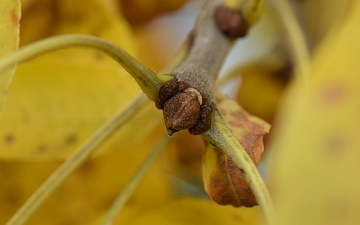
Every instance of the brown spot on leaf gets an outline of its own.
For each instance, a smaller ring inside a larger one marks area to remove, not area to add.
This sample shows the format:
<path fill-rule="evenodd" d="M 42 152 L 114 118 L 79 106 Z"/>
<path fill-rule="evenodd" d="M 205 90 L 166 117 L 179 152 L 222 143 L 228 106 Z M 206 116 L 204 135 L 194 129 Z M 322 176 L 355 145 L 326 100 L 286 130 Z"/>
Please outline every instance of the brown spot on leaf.
<path fill-rule="evenodd" d="M 37 150 L 39 153 L 43 153 L 46 152 L 47 148 L 48 147 L 44 144 L 40 144 L 37 149 Z"/>
<path fill-rule="evenodd" d="M 348 220 L 350 216 L 351 212 L 354 212 L 354 210 L 349 209 L 351 199 L 344 199 L 344 196 L 346 196 L 346 194 L 342 195 L 341 199 L 337 198 L 329 198 L 329 200 L 323 203 L 322 218 L 324 222 L 324 224 L 347 224 Z"/>
<path fill-rule="evenodd" d="M 327 158 L 331 158 L 337 160 L 338 158 L 339 157 L 344 155 L 346 150 L 346 142 L 345 137 L 341 134 L 335 134 L 328 136 L 325 140 L 325 156 L 326 154 Z"/>
<path fill-rule="evenodd" d="M 195 214 L 193 215 L 196 215 L 198 217 L 204 217 L 202 216 L 206 215 L 202 209 L 198 208 L 196 209 L 195 209 L 193 213 Z"/>
<path fill-rule="evenodd" d="M 19 27 L 19 18 L 16 12 L 14 11 L 16 10 L 12 10 L 11 13 L 10 17 L 11 15 L 11 21 L 13 25 L 17 27 L 18 25 Z"/>
<path fill-rule="evenodd" d="M 4 200 L 8 206 L 13 205 L 17 206 L 19 205 L 21 201 L 21 197 L 19 196 L 21 192 L 21 189 L 19 187 L 15 186 L 10 186 L 5 192 L 5 198 Z"/>
<path fill-rule="evenodd" d="M 9 133 L 8 135 L 7 133 L 4 137 L 4 140 L 6 144 L 10 144 L 14 142 L 15 140 L 15 136 L 13 134 Z"/>
<path fill-rule="evenodd" d="M 321 101 L 322 105 L 329 105 L 339 103 L 345 100 L 346 96 L 346 89 L 344 86 L 337 84 L 332 86 L 326 87 L 326 89 L 322 91 L 321 96 Z"/>
<path fill-rule="evenodd" d="M 79 170 L 80 174 L 84 176 L 90 175 L 94 168 L 94 163 L 91 161 L 87 161 L 85 162 L 80 166 L 78 170 Z"/>
<path fill-rule="evenodd" d="M 243 219 L 242 218 L 241 216 L 237 214 L 233 214 L 232 217 L 233 221 L 239 222 Z"/>
<path fill-rule="evenodd" d="M 93 55 L 95 60 L 98 61 L 103 61 L 106 57 L 106 55 L 101 52 L 94 52 Z"/>
<path fill-rule="evenodd" d="M 78 138 L 77 138 L 76 134 L 72 134 L 68 135 L 65 139 L 65 143 L 68 145 L 71 145 L 75 143 L 76 143 Z"/>

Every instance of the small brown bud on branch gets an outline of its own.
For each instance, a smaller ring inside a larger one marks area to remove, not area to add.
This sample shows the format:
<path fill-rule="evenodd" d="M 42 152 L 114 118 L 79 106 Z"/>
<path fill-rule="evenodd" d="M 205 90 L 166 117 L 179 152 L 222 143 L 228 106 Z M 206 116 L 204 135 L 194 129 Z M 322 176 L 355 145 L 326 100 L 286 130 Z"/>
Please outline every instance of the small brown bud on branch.
<path fill-rule="evenodd" d="M 201 134 L 210 128 L 211 122 L 210 116 L 213 109 L 208 104 L 208 102 L 198 90 L 190 86 L 189 82 L 179 81 L 176 78 L 168 82 L 160 88 L 159 95 L 155 105 L 160 109 L 163 109 L 165 123 L 169 135 L 181 130 L 188 129 L 191 134 Z"/>
<path fill-rule="evenodd" d="M 235 10 L 225 6 L 221 5 L 215 8 L 215 20 L 218 26 L 223 33 L 228 36 L 232 38 L 236 38 L 245 36 L 247 34 L 248 28 L 247 24 L 244 18 L 241 13 Z"/>

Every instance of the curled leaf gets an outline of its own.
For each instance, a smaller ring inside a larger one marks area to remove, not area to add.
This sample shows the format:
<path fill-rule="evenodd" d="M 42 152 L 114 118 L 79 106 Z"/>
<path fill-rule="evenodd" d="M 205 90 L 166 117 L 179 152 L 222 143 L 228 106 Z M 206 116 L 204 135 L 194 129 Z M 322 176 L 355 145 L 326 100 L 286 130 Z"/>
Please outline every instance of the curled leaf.
<path fill-rule="evenodd" d="M 242 172 L 228 156 L 221 150 L 213 146 L 209 145 L 206 150 L 203 163 L 203 176 L 205 189 L 212 199 L 219 204 L 225 205 L 230 204 L 237 207 L 244 206 L 250 207 L 258 204 Z M 217 95 L 216 98 L 219 109 L 227 125 L 239 142 L 244 148 L 257 167 L 264 149 L 263 142 L 263 136 L 269 131 L 270 127 L 267 123 L 256 117 L 250 115 L 245 111 L 233 100 L 223 95 Z"/>

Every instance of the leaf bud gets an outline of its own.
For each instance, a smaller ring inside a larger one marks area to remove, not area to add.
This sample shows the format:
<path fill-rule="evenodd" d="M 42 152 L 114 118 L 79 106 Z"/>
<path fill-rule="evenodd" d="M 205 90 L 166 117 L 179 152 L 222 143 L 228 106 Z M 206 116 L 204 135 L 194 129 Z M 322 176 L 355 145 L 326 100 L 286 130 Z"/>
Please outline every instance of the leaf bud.
<path fill-rule="evenodd" d="M 200 93 L 196 89 L 192 88 L 188 88 L 183 91 L 178 93 L 169 99 L 164 103 L 163 110 L 165 122 L 169 135 L 171 135 L 175 132 L 182 130 L 191 128 L 195 126 L 199 123 L 201 110 L 202 101 L 202 97 Z"/>

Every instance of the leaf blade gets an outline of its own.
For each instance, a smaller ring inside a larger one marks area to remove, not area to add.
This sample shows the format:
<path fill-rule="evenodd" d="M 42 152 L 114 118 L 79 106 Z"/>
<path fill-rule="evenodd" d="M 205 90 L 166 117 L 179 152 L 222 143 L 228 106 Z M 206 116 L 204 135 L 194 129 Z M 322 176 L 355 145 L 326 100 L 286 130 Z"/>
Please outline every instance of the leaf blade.
<path fill-rule="evenodd" d="M 19 44 L 19 31 L 20 25 L 19 23 L 21 15 L 20 8 L 20 0 L 5 0 L 1 2 L 0 13 L 0 58 L 5 55 L 17 49 Z M 11 82 L 16 69 L 16 65 L 13 66 L 3 71 L 0 71 L 0 118 L 4 109 L 7 95 L 7 89 Z"/>
<path fill-rule="evenodd" d="M 360 49 L 358 42 L 360 35 L 359 25 L 360 19 L 360 2 L 356 1 L 348 15 L 328 35 L 315 50 L 312 65 L 311 77 L 308 86 L 304 87 L 300 82 L 293 83 L 281 109 L 275 135 L 271 145 L 276 150 L 271 175 L 272 193 L 277 203 L 278 209 L 282 212 L 279 216 L 279 224 L 358 224 L 360 220 L 357 210 L 360 206 L 360 185 L 357 172 L 360 168 L 358 161 L 360 156 L 359 123 L 360 69 L 359 65 Z"/>

